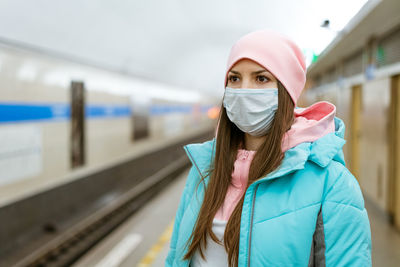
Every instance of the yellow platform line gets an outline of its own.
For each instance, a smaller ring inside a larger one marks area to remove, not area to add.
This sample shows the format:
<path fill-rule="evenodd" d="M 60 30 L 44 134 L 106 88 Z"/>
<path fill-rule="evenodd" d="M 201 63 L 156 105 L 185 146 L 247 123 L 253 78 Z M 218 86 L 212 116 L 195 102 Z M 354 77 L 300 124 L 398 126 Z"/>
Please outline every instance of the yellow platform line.
<path fill-rule="evenodd" d="M 172 235 L 174 220 L 173 220 L 164 231 L 158 240 L 145 255 L 138 264 L 137 266 L 140 267 L 149 267 L 154 261 L 164 246 L 170 239 Z"/>

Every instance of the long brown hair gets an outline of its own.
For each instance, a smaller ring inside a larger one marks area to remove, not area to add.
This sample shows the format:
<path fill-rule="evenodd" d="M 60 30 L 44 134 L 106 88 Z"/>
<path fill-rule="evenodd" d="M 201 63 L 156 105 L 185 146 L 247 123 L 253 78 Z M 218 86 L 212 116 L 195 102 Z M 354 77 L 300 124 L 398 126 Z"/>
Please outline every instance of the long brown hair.
<path fill-rule="evenodd" d="M 199 249 L 200 255 L 204 259 L 203 247 L 206 248 L 208 234 L 216 243 L 221 243 L 211 229 L 214 216 L 223 203 L 231 180 L 231 176 L 238 149 L 244 144 L 244 134 L 235 124 L 231 122 L 227 116 L 225 108 L 221 104 L 221 110 L 219 120 L 218 133 L 216 137 L 215 159 L 211 161 L 209 170 L 207 175 L 201 179 L 197 187 L 208 175 L 210 179 L 205 191 L 203 203 L 201 207 L 192 233 L 186 244 L 187 246 L 191 242 L 184 259 L 190 259 L 196 250 Z M 258 149 L 252 161 L 249 172 L 249 177 L 246 189 L 255 181 L 273 171 L 280 165 L 284 155 L 281 148 L 282 140 L 286 131 L 289 130 L 294 120 L 294 104 L 283 85 L 278 80 L 278 107 L 270 129 L 264 142 Z M 231 214 L 226 226 L 224 234 L 224 245 L 228 255 L 228 262 L 230 267 L 234 267 L 238 265 L 239 240 L 240 232 L 241 213 L 245 195 L 244 193 Z"/>

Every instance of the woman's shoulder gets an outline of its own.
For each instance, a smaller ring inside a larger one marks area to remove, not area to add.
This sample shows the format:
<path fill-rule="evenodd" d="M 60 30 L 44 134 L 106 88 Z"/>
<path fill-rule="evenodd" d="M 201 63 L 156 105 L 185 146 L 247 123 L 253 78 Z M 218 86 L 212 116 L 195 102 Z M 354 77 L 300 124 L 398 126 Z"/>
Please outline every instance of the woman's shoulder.
<path fill-rule="evenodd" d="M 326 168 L 326 186 L 324 192 L 324 201 L 334 202 L 345 205 L 350 205 L 357 208 L 362 209 L 364 208 L 364 201 L 361 188 L 358 181 L 354 175 L 350 171 L 346 166 L 341 163 L 336 161 L 332 161 Z"/>
<path fill-rule="evenodd" d="M 195 190 L 197 185 L 202 181 L 202 177 L 204 176 L 197 167 L 197 166 L 192 164 L 187 175 L 185 184 L 184 193 L 189 195 L 189 196 L 193 194 Z"/>
<path fill-rule="evenodd" d="M 335 202 L 339 204 L 350 205 L 362 209 L 364 208 L 364 200 L 360 186 L 356 178 L 346 166 L 343 161 L 333 159 L 325 165 L 321 166 L 322 165 L 311 160 L 308 160 L 302 169 L 297 172 L 299 176 L 299 180 L 310 181 L 314 186 L 310 190 L 316 190 L 320 188 L 322 196 L 322 201 Z M 309 186 L 309 182 L 305 183 Z M 320 187 L 316 186 L 320 184 Z"/>

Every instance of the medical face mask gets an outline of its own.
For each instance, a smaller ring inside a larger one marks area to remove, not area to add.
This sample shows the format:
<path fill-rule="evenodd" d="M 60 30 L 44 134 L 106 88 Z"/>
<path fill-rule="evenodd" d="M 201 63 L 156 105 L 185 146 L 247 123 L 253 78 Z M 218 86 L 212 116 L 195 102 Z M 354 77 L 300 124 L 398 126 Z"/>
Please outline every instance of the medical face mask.
<path fill-rule="evenodd" d="M 258 89 L 239 88 L 237 89 L 226 87 L 222 105 L 226 108 L 227 115 L 232 122 L 242 131 L 254 136 L 263 136 L 268 132 L 278 107 L 278 88 Z"/>

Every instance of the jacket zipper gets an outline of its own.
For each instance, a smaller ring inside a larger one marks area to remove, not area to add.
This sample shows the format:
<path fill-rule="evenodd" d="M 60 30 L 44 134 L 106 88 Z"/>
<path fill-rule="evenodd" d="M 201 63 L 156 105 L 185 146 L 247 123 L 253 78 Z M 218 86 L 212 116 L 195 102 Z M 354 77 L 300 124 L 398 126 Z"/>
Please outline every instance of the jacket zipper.
<path fill-rule="evenodd" d="M 253 220 L 254 214 L 254 210 L 256 194 L 258 187 L 259 186 L 261 182 L 259 181 L 257 181 L 257 183 L 255 186 L 252 202 L 251 214 L 249 228 L 249 237 L 248 252 L 247 267 L 250 267 L 251 246 L 252 230 Z M 286 174 L 289 174 L 295 171 L 296 170 L 291 170 L 291 171 Z"/>
<path fill-rule="evenodd" d="M 248 251 L 248 255 L 247 266 L 250 267 L 250 259 L 251 247 L 252 229 L 253 221 L 254 209 L 256 193 L 257 189 L 259 185 L 259 183 L 258 183 L 255 188 L 253 196 L 252 203 L 251 215 L 249 229 L 249 238 Z"/>

